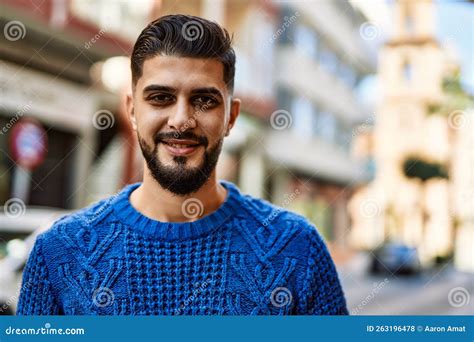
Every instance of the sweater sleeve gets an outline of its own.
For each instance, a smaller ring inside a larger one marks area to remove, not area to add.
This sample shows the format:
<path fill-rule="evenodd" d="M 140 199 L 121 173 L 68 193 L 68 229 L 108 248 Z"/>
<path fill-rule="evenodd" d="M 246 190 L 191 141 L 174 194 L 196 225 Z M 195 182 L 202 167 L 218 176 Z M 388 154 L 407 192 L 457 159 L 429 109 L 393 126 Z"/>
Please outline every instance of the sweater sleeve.
<path fill-rule="evenodd" d="M 328 250 L 322 238 L 314 227 L 310 226 L 311 230 L 309 236 L 309 247 L 306 272 L 303 279 L 299 296 L 298 315 L 348 315 L 346 302 L 336 269 Z"/>
<path fill-rule="evenodd" d="M 17 315 L 58 315 L 60 312 L 59 308 L 53 295 L 46 264 L 42 249 L 42 245 L 44 242 L 42 236 L 39 236 L 36 241 L 32 251 L 31 252 L 23 272 L 23 278 L 17 310 Z"/>

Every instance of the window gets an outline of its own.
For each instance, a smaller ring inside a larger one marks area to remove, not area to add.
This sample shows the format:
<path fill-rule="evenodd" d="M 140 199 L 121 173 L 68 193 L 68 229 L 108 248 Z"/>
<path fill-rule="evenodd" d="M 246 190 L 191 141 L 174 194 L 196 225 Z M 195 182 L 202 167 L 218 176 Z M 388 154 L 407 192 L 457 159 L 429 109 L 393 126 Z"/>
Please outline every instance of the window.
<path fill-rule="evenodd" d="M 403 73 L 404 81 L 408 83 L 411 83 L 413 74 L 412 76 L 413 71 L 412 69 L 412 65 L 409 61 L 405 61 L 403 65 Z"/>
<path fill-rule="evenodd" d="M 310 101 L 302 97 L 294 98 L 292 105 L 291 112 L 293 119 L 293 131 L 299 136 L 303 138 L 308 138 L 312 137 L 313 133 L 313 110 L 312 105 Z"/>
<path fill-rule="evenodd" d="M 292 99 L 291 95 L 285 88 L 279 87 L 278 86 L 277 92 L 277 96 L 278 108 L 285 109 L 291 108 L 293 99 Z"/>
<path fill-rule="evenodd" d="M 319 123 L 318 127 L 319 135 L 326 141 L 332 143 L 334 142 L 336 127 L 336 121 L 333 115 L 334 114 L 332 114 L 328 112 L 324 111 L 319 113 L 318 120 L 319 118 Z"/>
<path fill-rule="evenodd" d="M 352 140 L 352 134 L 351 127 L 345 123 L 341 121 L 337 121 L 337 135 L 336 139 L 338 144 L 341 148 L 343 150 L 349 153 Z"/>
<path fill-rule="evenodd" d="M 332 73 L 336 73 L 337 71 L 339 62 L 337 57 L 335 53 L 325 44 L 320 44 L 319 64 L 327 71 Z"/>
<path fill-rule="evenodd" d="M 73 184 L 75 161 L 77 157 L 77 152 L 71 153 L 75 150 L 77 143 L 77 136 L 70 132 L 65 132 L 43 124 L 44 129 L 47 133 L 48 147 L 48 151 L 43 162 L 36 168 L 32 171 L 26 181 L 29 185 L 25 185 L 28 189 L 28 199 L 24 200 L 27 205 L 34 205 L 61 208 L 72 208 L 73 196 L 75 192 L 71 185 Z M 4 152 L 0 157 L 0 171 L 3 175 L 0 179 L 0 203 L 4 204 L 10 197 L 14 195 L 13 189 L 15 185 L 14 175 L 16 166 L 13 162 L 13 156 L 9 153 L 8 140 L 11 136 L 13 130 L 9 130 L 8 134 L 0 135 L 0 147 Z M 6 117 L 0 112 L 0 127 L 6 127 L 7 124 L 12 122 L 10 117 Z"/>
<path fill-rule="evenodd" d="M 408 3 L 404 3 L 403 6 L 404 25 L 405 31 L 407 35 L 413 35 L 415 28 L 415 23 L 413 15 L 413 4 Z"/>
<path fill-rule="evenodd" d="M 71 1 L 71 12 L 76 16 L 82 20 L 92 23 L 96 25 L 105 32 L 112 32 L 132 41 L 134 41 L 140 32 L 143 25 L 147 22 L 153 7 L 153 0 L 142 0 L 135 2 L 100 0 L 91 1 L 77 0 Z"/>
<path fill-rule="evenodd" d="M 413 18 L 411 14 L 407 14 L 405 21 L 406 32 L 410 35 L 412 35 L 414 31 L 414 22 Z"/>
<path fill-rule="evenodd" d="M 312 129 L 313 131 L 315 136 L 319 135 L 319 131 L 318 129 L 320 121 L 319 115 L 320 115 L 318 110 L 316 106 L 313 105 L 313 112 Z"/>
<path fill-rule="evenodd" d="M 288 7 L 284 7 L 281 14 L 280 21 L 277 28 L 271 36 L 271 41 L 273 42 L 275 41 L 282 45 L 293 44 L 295 27 L 294 22 L 295 18 L 299 15 L 295 11 Z"/>
<path fill-rule="evenodd" d="M 317 59 L 317 37 L 314 31 L 305 26 L 300 25 L 295 28 L 294 44 L 297 50 L 307 55 L 312 58 Z"/>
<path fill-rule="evenodd" d="M 341 62 L 339 65 L 339 73 L 338 71 L 339 76 L 344 82 L 348 86 L 352 88 L 355 85 L 357 77 L 355 72 L 350 66 L 345 63 Z"/>
<path fill-rule="evenodd" d="M 272 24 L 263 18 L 254 18 L 252 26 L 253 30 L 252 39 L 253 39 L 252 44 L 250 63 L 248 65 L 250 73 L 247 81 L 247 91 L 257 97 L 270 97 L 273 93 L 273 54 L 274 48 L 272 44 L 262 44 L 267 37 L 271 36 L 273 29 Z"/>

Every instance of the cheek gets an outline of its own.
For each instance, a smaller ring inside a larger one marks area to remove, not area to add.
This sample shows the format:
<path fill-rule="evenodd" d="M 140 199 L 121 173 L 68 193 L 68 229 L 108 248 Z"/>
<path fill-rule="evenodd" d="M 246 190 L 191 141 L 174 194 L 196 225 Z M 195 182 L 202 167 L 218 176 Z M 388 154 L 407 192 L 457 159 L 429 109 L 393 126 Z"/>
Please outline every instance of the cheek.
<path fill-rule="evenodd" d="M 154 136 L 157 132 L 161 130 L 166 121 L 165 122 L 164 116 L 157 112 L 157 110 L 149 106 L 141 106 L 138 110 L 136 115 L 137 119 L 137 129 L 141 136 L 147 139 Z"/>
<path fill-rule="evenodd" d="M 198 121 L 198 126 L 201 130 L 207 137 L 209 140 L 211 146 L 213 144 L 211 143 L 220 139 L 224 136 L 225 132 L 225 124 L 224 120 L 221 116 L 217 115 L 213 116 L 209 115 L 205 118 L 201 118 Z"/>

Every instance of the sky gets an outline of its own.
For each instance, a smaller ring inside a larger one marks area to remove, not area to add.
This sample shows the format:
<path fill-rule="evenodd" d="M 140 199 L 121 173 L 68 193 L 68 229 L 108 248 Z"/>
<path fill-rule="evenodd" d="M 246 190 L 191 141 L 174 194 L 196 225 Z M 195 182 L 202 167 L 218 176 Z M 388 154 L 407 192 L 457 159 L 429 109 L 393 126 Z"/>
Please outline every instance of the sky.
<path fill-rule="evenodd" d="M 457 52 L 462 71 L 462 83 L 467 86 L 469 92 L 474 94 L 474 3 L 470 3 L 463 1 L 449 1 L 445 0 L 438 2 L 437 21 L 438 19 L 438 37 L 442 43 L 453 45 Z"/>
<path fill-rule="evenodd" d="M 474 3 L 458 0 L 433 0 L 437 4 L 436 11 L 436 24 L 437 30 L 436 35 L 442 46 L 447 46 L 454 51 L 461 68 L 461 80 L 464 89 L 472 95 L 474 95 Z M 393 4 L 393 0 L 379 0 L 372 2 L 365 0 L 351 0 L 352 3 L 362 7 L 369 20 L 377 26 L 380 34 L 373 43 L 379 48 L 390 35 L 391 27 L 391 17 L 390 8 Z M 362 83 L 358 90 L 359 97 L 369 108 L 374 106 L 379 98 L 377 82 L 377 74 L 366 78 Z"/>

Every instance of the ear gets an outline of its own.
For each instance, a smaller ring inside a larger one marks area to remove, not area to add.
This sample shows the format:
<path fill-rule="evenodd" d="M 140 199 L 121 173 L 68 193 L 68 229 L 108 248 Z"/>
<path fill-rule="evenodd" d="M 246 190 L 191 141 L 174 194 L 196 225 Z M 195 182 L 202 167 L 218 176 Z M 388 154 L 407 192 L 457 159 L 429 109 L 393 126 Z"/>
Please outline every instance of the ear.
<path fill-rule="evenodd" d="M 128 117 L 130 121 L 132 127 L 135 132 L 137 128 L 137 126 L 135 112 L 134 113 L 133 99 L 131 94 L 127 94 L 126 97 L 126 108 Z"/>
<path fill-rule="evenodd" d="M 241 100 L 239 99 L 232 99 L 231 102 L 230 111 L 230 115 L 229 120 L 227 124 L 226 132 L 225 136 L 228 136 L 230 133 L 230 131 L 233 127 L 240 112 Z"/>

